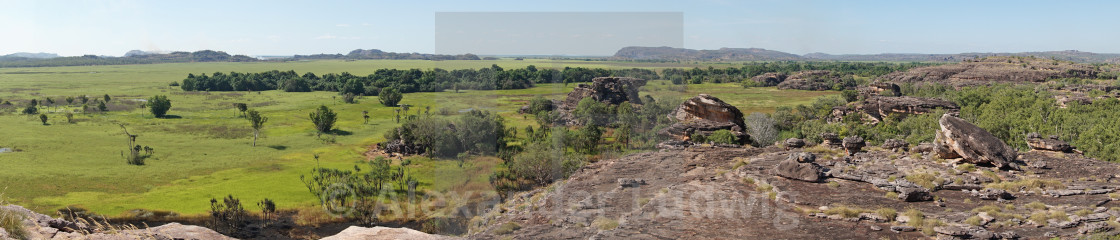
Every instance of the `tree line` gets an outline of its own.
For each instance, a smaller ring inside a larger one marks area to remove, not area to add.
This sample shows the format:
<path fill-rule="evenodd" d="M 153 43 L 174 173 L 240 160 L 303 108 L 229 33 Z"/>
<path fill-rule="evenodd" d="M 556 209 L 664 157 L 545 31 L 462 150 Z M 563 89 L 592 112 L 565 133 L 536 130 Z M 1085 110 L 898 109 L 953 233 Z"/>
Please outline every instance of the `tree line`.
<path fill-rule="evenodd" d="M 198 75 L 190 74 L 178 85 L 185 91 L 251 91 L 280 90 L 291 92 L 329 91 L 367 96 L 377 96 L 382 89 L 392 88 L 402 93 L 421 92 L 434 92 L 465 89 L 480 90 L 520 89 L 529 88 L 539 83 L 564 83 L 587 82 L 596 77 L 621 76 L 657 79 L 658 75 L 654 71 L 645 69 L 626 69 L 610 70 L 598 68 L 592 69 L 579 67 L 559 69 L 539 69 L 532 65 L 525 68 L 513 69 L 505 69 L 493 64 L 490 68 L 448 70 L 437 68 L 428 70 L 412 69 L 380 69 L 364 77 L 344 72 L 339 74 L 331 73 L 320 75 L 309 72 L 301 75 L 292 70 L 286 71 L 275 70 L 257 73 L 232 72 L 228 73 L 216 72 L 209 76 L 205 74 Z"/>

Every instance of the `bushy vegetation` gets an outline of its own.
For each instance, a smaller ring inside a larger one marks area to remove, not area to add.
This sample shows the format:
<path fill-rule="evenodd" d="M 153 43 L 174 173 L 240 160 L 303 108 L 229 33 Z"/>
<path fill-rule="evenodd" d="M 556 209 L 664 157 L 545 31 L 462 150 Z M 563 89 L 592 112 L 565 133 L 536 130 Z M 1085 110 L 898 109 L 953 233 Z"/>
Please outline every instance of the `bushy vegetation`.
<path fill-rule="evenodd" d="M 160 118 L 164 117 L 171 107 L 171 101 L 164 95 L 159 95 L 149 98 L 147 104 L 150 111 L 156 118 Z"/>
<path fill-rule="evenodd" d="M 560 70 L 554 69 L 539 69 L 532 65 L 525 68 L 505 70 L 495 64 L 488 68 L 447 70 L 439 68 L 429 70 L 411 69 L 407 70 L 389 69 L 380 69 L 366 76 L 358 76 L 345 72 L 339 74 L 329 73 L 320 76 L 310 72 L 300 75 L 293 71 L 282 71 L 276 70 L 257 73 L 248 73 L 232 72 L 228 73 L 216 72 L 209 76 L 189 74 L 180 85 L 183 90 L 190 91 L 258 91 L 279 89 L 290 92 L 325 91 L 339 92 L 341 94 L 350 93 L 361 96 L 377 96 L 383 88 L 394 88 L 400 93 L 423 92 L 437 92 L 449 89 L 467 89 L 484 90 L 507 89 L 525 89 L 540 83 L 561 83 L 588 82 L 595 77 L 622 76 L 657 79 L 657 73 L 651 70 L 639 68 L 610 70 L 599 68 L 592 69 L 579 67 L 574 68 L 566 67 Z"/>
<path fill-rule="evenodd" d="M 488 111 L 472 110 L 454 120 L 432 116 L 412 116 L 408 118 L 398 127 L 386 132 L 384 136 L 387 141 L 381 145 L 383 149 L 388 142 L 400 141 L 420 148 L 422 152 L 434 157 L 451 158 L 456 157 L 463 153 L 467 153 L 479 155 L 493 155 L 506 148 L 507 138 L 514 136 L 510 132 L 515 130 L 505 127 L 505 121 L 502 117 Z"/>

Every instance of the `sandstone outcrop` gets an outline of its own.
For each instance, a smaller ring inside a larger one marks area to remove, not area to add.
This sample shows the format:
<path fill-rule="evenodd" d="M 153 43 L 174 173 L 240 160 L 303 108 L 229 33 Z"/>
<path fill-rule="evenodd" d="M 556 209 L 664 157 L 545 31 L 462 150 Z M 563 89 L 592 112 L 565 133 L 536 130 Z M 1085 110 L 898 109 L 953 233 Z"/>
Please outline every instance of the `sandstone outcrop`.
<path fill-rule="evenodd" d="M 765 73 L 751 78 L 751 81 L 755 82 L 761 86 L 775 86 L 785 81 L 788 75 L 781 73 L 772 72 L 770 73 Z"/>
<path fill-rule="evenodd" d="M 839 77 L 832 74 L 831 71 L 823 70 L 814 70 L 810 71 L 804 71 L 795 73 L 790 76 L 784 81 L 777 85 L 779 89 L 792 89 L 817 91 L 828 90 L 832 90 L 832 86 L 838 83 L 841 81 Z"/>
<path fill-rule="evenodd" d="M 710 135 L 712 132 L 720 130 L 729 130 L 738 137 L 741 143 L 745 143 L 749 142 L 749 136 L 744 132 L 745 126 L 742 113 L 735 107 L 713 96 L 705 94 L 701 94 L 687 100 L 670 113 L 668 117 L 679 122 L 659 131 L 658 133 L 679 141 L 685 141 L 689 140 L 693 134 Z"/>
<path fill-rule="evenodd" d="M 588 98 L 608 104 L 616 105 L 625 102 L 629 102 L 633 104 L 642 104 L 642 101 L 638 94 L 640 88 L 646 84 L 646 80 L 637 78 L 623 77 L 597 77 L 593 79 L 591 84 L 580 84 L 571 91 L 564 100 L 559 103 L 557 109 L 560 113 L 558 123 L 565 125 L 578 125 L 582 124 L 572 116 L 571 112 L 577 108 L 580 101 Z"/>
<path fill-rule="evenodd" d="M 1031 133 L 1027 135 L 1026 142 L 1028 146 L 1035 150 L 1053 151 L 1060 152 L 1073 152 L 1075 149 L 1069 144 L 1064 141 L 1059 140 L 1057 136 L 1051 136 L 1048 138 L 1043 138 L 1040 134 L 1036 133 Z"/>
<path fill-rule="evenodd" d="M 934 111 L 938 109 L 943 109 L 952 112 L 959 111 L 960 107 L 950 101 L 934 98 L 924 98 L 905 96 L 895 97 L 875 96 L 871 96 L 860 103 L 858 107 L 859 111 L 874 119 L 875 123 L 881 121 L 890 114 L 904 114 L 909 115 L 926 114 Z"/>
<path fill-rule="evenodd" d="M 1016 168 L 1014 162 L 1018 155 L 1017 151 L 1006 144 L 985 130 L 954 116 L 946 114 L 939 119 L 940 130 L 936 135 L 936 143 L 943 146 L 943 150 L 939 150 L 939 154 L 947 150 L 942 156 L 949 157 L 955 154 L 960 156 L 964 162 L 979 164 L 990 164 L 1000 168 Z"/>

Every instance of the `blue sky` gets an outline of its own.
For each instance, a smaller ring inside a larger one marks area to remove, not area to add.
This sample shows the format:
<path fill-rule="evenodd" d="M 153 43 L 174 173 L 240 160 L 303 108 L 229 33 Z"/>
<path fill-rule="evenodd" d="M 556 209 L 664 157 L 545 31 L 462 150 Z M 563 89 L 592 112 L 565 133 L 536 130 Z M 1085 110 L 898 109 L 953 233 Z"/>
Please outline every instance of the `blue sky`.
<path fill-rule="evenodd" d="M 431 53 L 435 51 L 435 13 L 441 12 L 683 12 L 683 47 L 697 49 L 714 49 L 722 47 L 756 47 L 801 54 L 816 52 L 839 54 L 1000 52 L 1067 50 L 1120 53 L 1120 21 L 1115 17 L 1120 1 L 742 1 L 719 0 L 699 1 L 413 1 L 32 1 L 0 0 L 0 54 L 19 52 L 49 52 L 64 55 L 123 55 L 127 50 L 170 51 L 220 50 L 236 54 L 265 55 L 344 53 L 354 49 L 381 49 L 386 51 Z M 525 27 L 534 27 L 534 22 L 524 22 Z"/>

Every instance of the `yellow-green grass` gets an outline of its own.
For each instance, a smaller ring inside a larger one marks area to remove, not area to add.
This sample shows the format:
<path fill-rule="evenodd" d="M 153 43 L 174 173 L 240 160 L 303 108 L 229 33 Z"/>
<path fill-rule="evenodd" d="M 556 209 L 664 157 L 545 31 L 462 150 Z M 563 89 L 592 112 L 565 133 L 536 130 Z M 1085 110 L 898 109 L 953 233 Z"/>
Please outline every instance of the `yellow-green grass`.
<path fill-rule="evenodd" d="M 245 72 L 292 69 L 298 72 L 368 74 L 379 68 L 444 68 L 485 67 L 496 63 L 508 69 L 535 63 L 539 67 L 594 65 L 587 67 L 616 67 L 624 63 L 568 61 L 549 66 L 545 60 L 503 60 L 491 61 L 319 61 L 276 63 L 199 63 L 0 69 L 0 100 L 17 100 L 50 97 L 63 106 L 65 96 L 89 95 L 96 99 L 105 93 L 114 96 L 111 105 L 160 94 L 169 96 L 173 103 L 169 119 L 157 119 L 143 109 L 112 111 L 102 114 L 75 114 L 77 124 L 66 123 L 64 113 L 79 110 L 77 106 L 42 108 L 50 118 L 50 125 L 42 125 L 37 118 L 14 113 L 15 109 L 0 110 L 0 147 L 15 148 L 18 152 L 0 153 L 0 187 L 13 202 L 43 213 L 51 213 L 62 206 L 77 205 L 101 214 L 116 215 L 137 208 L 174 211 L 184 214 L 200 214 L 208 210 L 208 200 L 231 194 L 251 204 L 268 197 L 282 208 L 310 207 L 317 203 L 298 178 L 316 166 L 350 169 L 355 165 L 362 166 L 368 146 L 380 141 L 384 132 L 395 126 L 393 108 L 381 106 L 374 97 L 361 98 L 358 104 L 344 104 L 333 92 L 288 93 L 282 91 L 189 93 L 167 86 L 170 82 L 180 80 L 188 73 Z M 495 111 L 506 118 L 511 126 L 520 129 L 535 122 L 532 118 L 516 114 L 516 109 L 533 97 L 540 95 L 555 99 L 561 99 L 576 84 L 543 84 L 530 89 L 406 94 L 402 103 L 416 106 L 409 112 L 415 114 L 430 105 L 433 116 L 443 107 L 456 114 L 470 108 Z M 773 88 L 742 88 L 735 84 L 692 84 L 685 93 L 668 90 L 660 81 L 652 81 L 643 95 L 689 97 L 703 92 L 715 95 L 747 112 L 769 112 L 775 107 L 808 103 L 815 97 L 836 92 L 781 91 Z M 488 192 L 487 176 L 499 167 L 499 159 L 488 157 L 469 160 L 461 168 L 456 160 L 414 159 L 410 168 L 421 183 L 421 189 L 434 192 L 465 191 Z M 317 139 L 307 114 L 320 104 L 330 106 L 340 116 L 336 127 L 350 134 L 323 136 L 334 139 L 333 143 Z M 139 135 L 137 144 L 154 147 L 156 151 L 144 166 L 128 165 L 121 155 L 126 149 L 126 140 L 117 122 L 127 124 L 131 133 Z M 231 106 L 235 102 L 248 103 L 269 118 L 256 147 L 251 147 L 252 138 L 248 122 Z M 371 121 L 366 125 L 360 115 L 363 110 L 370 111 Z M 314 161 L 313 154 L 320 154 L 320 162 Z"/>

